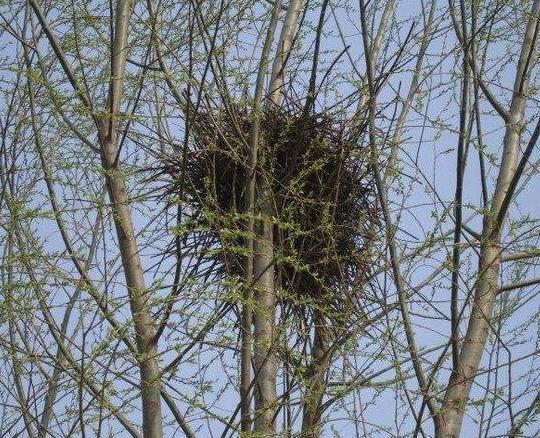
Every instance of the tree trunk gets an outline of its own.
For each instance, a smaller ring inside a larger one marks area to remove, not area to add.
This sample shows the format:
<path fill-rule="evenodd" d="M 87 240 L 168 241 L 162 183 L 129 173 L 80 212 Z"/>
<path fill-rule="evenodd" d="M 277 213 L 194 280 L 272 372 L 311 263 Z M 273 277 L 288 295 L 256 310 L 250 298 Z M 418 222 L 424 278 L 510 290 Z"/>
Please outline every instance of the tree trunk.
<path fill-rule="evenodd" d="M 254 329 L 253 339 L 254 355 L 254 396 L 255 406 L 254 433 L 258 436 L 275 436 L 276 388 L 276 364 L 273 344 L 275 340 L 274 332 L 276 296 L 274 270 L 274 260 L 272 206 L 271 192 L 268 188 L 263 173 L 262 177 L 258 177 L 257 184 L 258 189 L 257 200 L 262 218 L 255 234 L 254 251 L 254 289 L 255 309 L 253 317 Z M 273 63 L 269 87 L 270 93 L 270 102 L 277 106 L 281 105 L 285 65 L 289 55 L 303 0 L 290 0 L 280 37 L 276 56 Z"/>
<path fill-rule="evenodd" d="M 103 121 L 99 131 L 102 161 L 121 257 L 129 298 L 132 317 L 135 330 L 138 355 L 136 359 L 140 370 L 143 423 L 143 434 L 145 438 L 162 438 L 161 400 L 160 393 L 161 386 L 154 323 L 151 316 L 150 297 L 145 285 L 143 270 L 131 216 L 125 177 L 118 165 L 119 152 L 118 137 L 119 108 L 123 93 L 125 67 L 127 54 L 127 36 L 131 4 L 129 0 L 118 0 L 115 12 L 115 30 L 112 51 L 112 64 L 109 102 L 110 116 Z"/>
<path fill-rule="evenodd" d="M 240 384 L 241 408 L 241 432 L 246 433 L 251 430 L 251 401 L 250 397 L 251 385 L 252 339 L 252 301 L 253 295 L 252 291 L 254 266 L 255 203 L 256 197 L 256 183 L 261 117 L 261 107 L 268 60 L 280 12 L 281 0 L 275 0 L 272 15 L 261 56 L 255 89 L 252 116 L 253 120 L 250 132 L 249 171 L 249 177 L 246 182 L 246 209 L 248 226 L 246 244 L 247 256 L 245 262 L 245 271 L 246 287 L 243 298 L 241 338 L 242 337 Z"/>
<path fill-rule="evenodd" d="M 322 430 L 321 424 L 322 410 L 322 398 L 326 391 L 326 373 L 330 359 L 328 352 L 327 328 L 323 316 L 317 311 L 314 320 L 315 329 L 311 359 L 311 363 L 306 378 L 306 392 L 304 398 L 302 429 L 302 437 L 309 438 L 317 438 L 321 436 Z"/>
<path fill-rule="evenodd" d="M 137 359 L 140 370 L 143 419 L 143 430 L 145 438 L 162 438 L 160 398 L 160 375 L 157 358 L 157 349 L 153 342 L 155 333 L 149 307 L 149 297 L 145 285 L 141 261 L 135 237 L 124 177 L 116 164 L 116 148 L 111 138 L 102 141 L 103 155 L 103 164 L 106 174 L 106 179 L 121 256 L 136 336 L 137 347 L 139 355 Z"/>
<path fill-rule="evenodd" d="M 283 94 L 284 76 L 285 66 L 289 56 L 294 36 L 298 22 L 300 11 L 304 0 L 291 0 L 288 5 L 284 23 L 281 32 L 276 55 L 273 63 L 269 89 L 270 91 L 269 98 L 272 103 L 276 105 L 280 105 Z"/>
<path fill-rule="evenodd" d="M 449 381 L 442 407 L 439 426 L 442 438 L 457 438 L 460 432 L 462 421 L 473 380 L 478 370 L 484 347 L 489 331 L 492 313 L 498 288 L 497 281 L 500 264 L 500 248 L 496 242 L 488 242 L 482 247 L 479 265 L 479 277 L 472 310 L 466 336 L 459 357 L 457 369 L 453 371 Z"/>
<path fill-rule="evenodd" d="M 263 220 L 261 226 L 262 230 L 257 236 L 254 247 L 255 256 L 254 263 L 254 273 L 256 280 L 254 294 L 256 305 L 254 313 L 254 357 L 255 379 L 254 393 L 255 407 L 254 432 L 260 436 L 272 436 L 276 433 L 274 420 L 276 407 L 276 367 L 274 351 L 274 335 L 275 305 L 276 301 L 275 292 L 275 284 L 273 260 L 273 224 L 268 220 Z"/>

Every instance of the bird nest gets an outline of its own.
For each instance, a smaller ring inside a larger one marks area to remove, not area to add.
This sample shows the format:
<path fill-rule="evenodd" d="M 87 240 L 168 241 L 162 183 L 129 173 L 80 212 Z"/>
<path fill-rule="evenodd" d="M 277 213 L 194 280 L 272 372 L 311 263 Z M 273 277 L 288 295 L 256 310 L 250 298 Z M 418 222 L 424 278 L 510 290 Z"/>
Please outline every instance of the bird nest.
<path fill-rule="evenodd" d="M 301 110 L 267 107 L 260 115 L 260 146 L 256 176 L 259 189 L 263 186 L 272 210 L 276 279 L 280 287 L 280 299 L 294 308 L 316 308 L 333 309 L 337 315 L 354 305 L 356 292 L 361 290 L 369 271 L 373 255 L 371 242 L 377 231 L 378 217 L 371 174 L 365 149 L 359 147 L 357 139 L 351 136 L 346 123 L 324 114 L 307 114 Z M 182 186 L 183 195 L 195 210 L 199 229 L 203 228 L 216 238 L 207 255 L 228 274 L 243 277 L 245 264 L 247 231 L 246 199 L 246 185 L 249 172 L 249 134 L 252 123 L 249 110 L 238 106 L 219 111 L 198 110 L 191 120 L 193 142 L 185 159 L 175 156 L 163 158 L 163 171 L 170 176 L 169 194 L 176 195 Z"/>

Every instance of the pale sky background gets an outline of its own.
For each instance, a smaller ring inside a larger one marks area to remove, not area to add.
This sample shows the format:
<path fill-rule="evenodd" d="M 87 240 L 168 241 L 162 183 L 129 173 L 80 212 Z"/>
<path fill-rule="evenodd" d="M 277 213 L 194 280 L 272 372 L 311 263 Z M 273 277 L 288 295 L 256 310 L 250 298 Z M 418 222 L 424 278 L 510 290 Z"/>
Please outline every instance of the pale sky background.
<path fill-rule="evenodd" d="M 456 44 L 452 31 L 437 34 L 428 49 L 424 72 L 430 71 L 423 84 L 424 89 L 432 88 L 428 106 L 421 106 L 419 114 L 411 111 L 401 155 L 403 191 L 408 196 L 403 204 L 401 193 L 391 192 L 393 215 L 402 209 L 399 234 L 401 253 L 406 253 L 434 232 L 438 235 L 451 229 L 450 218 L 446 218 L 442 229 L 437 229 L 435 216 L 442 216 L 451 205 L 454 196 L 459 94 L 459 64 L 451 53 Z M 366 388 L 359 392 L 356 403 L 366 405 L 356 415 L 364 421 L 366 429 L 361 429 L 337 403 L 322 437 L 343 436 L 401 437 L 410 432 L 412 415 L 406 414 L 407 403 L 402 393 L 390 389 Z M 532 298 L 506 321 L 499 334 L 500 340 L 511 345 L 511 360 L 519 360 L 510 367 L 503 367 L 489 378 L 504 387 L 512 380 L 512 393 L 516 395 L 529 385 L 538 386 L 539 297 L 537 286 L 522 291 Z M 238 373 L 237 357 L 228 349 L 219 360 L 215 352 L 202 345 L 196 348 L 192 363 L 182 363 L 177 375 L 187 383 L 172 379 L 171 393 L 184 399 L 178 406 L 184 413 L 194 393 L 193 380 L 208 380 L 216 390 Z M 421 349 L 429 349 L 447 341 L 450 323 L 436 319 L 439 311 L 448 315 L 449 275 L 445 274 L 420 291 L 419 300 L 411 308 L 417 343 Z M 72 169 L 63 169 L 75 186 L 58 192 L 64 206 L 84 205 L 85 200 L 75 200 L 100 190 L 97 171 L 89 176 L 76 163 L 99 165 L 99 159 L 78 143 L 68 139 L 56 138 L 67 154 L 62 157 L 76 164 Z M 196 304 L 189 316 L 160 347 L 164 350 L 177 340 L 178 346 L 185 342 L 184 329 L 191 331 L 201 315 L 212 315 L 216 309 L 211 297 L 221 294 L 221 289 L 203 285 L 192 287 L 180 307 L 192 300 Z M 141 234 L 140 243 L 149 242 L 153 244 L 142 252 L 145 268 L 153 268 L 158 260 L 155 256 L 167 241 L 153 234 L 150 227 L 167 219 L 157 216 L 157 205 L 152 201 L 138 204 L 134 210 L 135 224 Z M 496 80 L 500 86 L 492 88 L 503 103 L 508 105 L 515 64 L 502 65 L 507 51 L 515 51 L 524 30 L 522 25 L 504 41 L 491 47 L 489 54 L 492 59 L 501 59 Z M 513 220 L 539 217 L 539 178 L 526 178 L 516 205 L 509 212 Z M 336 6 L 335 13 L 348 43 L 351 59 L 358 61 L 357 69 L 363 70 L 358 14 Z M 410 286 L 416 285 L 429 275 L 447 255 L 441 250 L 412 264 L 403 263 L 403 276 Z M 464 202 L 478 207 L 481 195 L 477 150 L 471 145 L 465 178 Z M 238 395 L 231 386 L 222 393 L 196 394 L 218 415 L 228 418 L 238 404 Z M 383 329 L 393 329 L 392 320 L 389 328 L 384 322 L 357 340 L 358 366 L 371 361 L 363 353 L 377 351 L 385 346 Z M 485 115 L 483 119 L 484 145 L 496 158 L 500 157 L 503 128 L 499 118 Z M 323 40 L 320 79 L 328 64 L 342 48 L 334 17 L 329 12 L 326 27 L 330 35 Z M 33 224 L 46 252 L 57 253 L 63 248 L 53 221 L 42 219 Z M 96 256 L 96 266 L 91 272 L 97 279 L 103 276 L 104 254 L 116 252 L 115 234 L 108 224 Z M 188 413 L 194 429 L 201 427 L 197 437 L 220 437 L 223 426 L 220 422 L 201 419 L 201 411 Z M 392 96 L 390 88 L 408 90 L 411 73 L 403 72 L 390 78 L 380 97 L 381 102 Z M 501 274 L 501 283 L 505 284 L 537 276 L 534 267 L 523 267 L 523 272 L 504 268 Z M 508 415 L 499 405 L 488 435 L 494 437 L 509 430 Z M 479 405 L 470 407 L 463 426 L 462 437 L 478 437 L 477 414 Z M 401 20 L 416 16 L 421 6 L 421 1 L 400 1 L 394 14 Z M 148 159 L 129 138 L 123 153 L 126 162 L 140 164 Z M 231 313 L 218 335 L 211 333 L 208 340 L 222 341 L 222 331 L 227 334 L 232 345 L 238 335 Z M 524 147 L 536 122 L 534 117 L 538 112 L 539 101 L 534 95 L 526 112 L 530 119 L 522 143 Z M 162 267 L 146 274 L 147 284 L 171 284 L 171 275 L 162 276 Z M 487 373 L 477 378 L 471 394 L 473 401 L 485 398 L 483 388 L 487 383 Z M 239 49 L 242 55 L 253 49 L 253 32 L 247 27 L 238 38 L 246 44 Z M 166 117 L 178 130 L 171 134 L 179 143 L 182 139 L 182 128 L 173 112 Z M 342 57 L 335 70 L 352 76 L 353 70 L 347 57 Z M 46 197 L 38 194 L 42 184 L 31 199 L 32 205 L 47 211 Z M 470 249 L 463 253 L 464 275 L 468 264 L 473 271 L 477 261 Z M 512 406 L 514 413 L 529 405 L 535 394 L 529 393 Z M 74 289 L 66 288 L 51 296 L 51 302 L 62 303 Z M 390 363 L 388 355 L 384 360 L 373 362 L 366 370 L 366 376 Z M 4 33 L 1 54 L 7 58 L 13 57 L 13 46 L 7 43 L 8 37 Z M 236 64 L 255 67 L 255 63 L 240 62 L 241 55 L 229 53 L 231 69 Z M 121 357 L 113 364 L 127 376 L 137 376 L 137 370 L 126 370 Z M 58 409 L 71 406 L 77 395 L 73 394 L 58 402 Z M 165 436 L 184 436 L 174 426 L 165 426 Z M 344 96 L 354 89 L 352 85 L 339 84 L 338 93 Z M 494 185 L 495 168 L 488 166 L 490 193 Z M 135 122 L 133 130 L 142 135 L 147 129 L 144 123 Z M 382 383 L 395 377 L 393 370 L 374 380 Z M 0 75 L 5 82 L 13 77 L 13 71 L 3 68 Z M 110 277 L 120 268 L 117 260 L 107 267 Z M 477 218 L 467 224 L 477 231 L 481 230 L 481 221 Z M 162 364 L 167 364 L 176 353 L 164 351 Z M 114 436 L 122 436 L 114 420 L 109 423 Z M 139 116 L 149 116 L 149 106 L 141 105 Z M 123 277 L 118 275 L 115 290 L 123 290 Z M 136 424 L 140 424 L 139 412 L 128 413 Z M 97 330 L 91 335 L 101 340 L 107 332 Z M 93 211 L 84 225 L 91 228 L 95 215 Z M 318 9 L 306 16 L 316 24 Z M 511 291 L 501 302 L 520 295 L 517 291 Z M 505 350 L 501 349 L 499 361 L 508 362 Z M 81 211 L 68 214 L 75 220 L 81 220 Z M 129 319 L 128 307 L 124 306 L 119 314 Z M 147 189 L 137 175 L 137 190 Z M 491 110 L 483 99 L 480 108 L 486 113 Z M 467 218 L 475 211 L 469 206 L 462 215 Z M 398 32 L 402 39 L 409 28 L 404 25 Z M 394 290 L 390 285 L 389 302 L 395 301 Z M 412 376 L 410 362 L 401 369 Z M 426 434 L 431 432 L 431 421 L 425 420 Z M 474 280 L 467 278 L 462 281 L 471 289 Z M 59 262 L 67 271 L 74 272 L 67 262 Z M 416 388 L 413 377 L 407 381 L 408 388 Z M 404 338 L 401 333 L 394 341 L 402 346 Z M 438 380 L 442 385 L 447 377 L 444 370 Z M 530 434 L 538 430 L 538 422 L 530 426 Z M 483 367 L 489 366 L 488 355 L 484 354 Z M 443 130 L 435 128 L 440 121 L 447 125 Z M 74 237 L 77 232 L 76 223 L 69 230 Z M 449 18 L 445 18 L 440 28 L 450 25 Z M 537 166 L 539 155 L 536 151 L 532 160 Z M 3 97 L 0 102 L 2 112 L 7 106 Z M 308 49 L 304 41 L 297 54 Z M 117 379 L 119 391 L 127 387 Z M 403 350 L 398 359 L 407 358 L 407 352 Z M 434 353 L 426 357 L 435 361 L 438 355 Z M 81 322 L 74 316 L 73 329 Z M 539 73 L 536 67 L 533 72 L 533 82 Z M 1 368 L 0 375 L 8 374 L 7 368 Z M 270 7 L 265 2 L 255 10 Z M 135 72 L 139 68 L 129 65 L 129 71 Z M 41 48 L 48 51 L 48 46 L 42 41 Z M 82 302 L 81 306 L 92 307 L 91 303 Z M 390 344 L 386 341 L 386 355 L 390 350 Z M 84 322 L 86 326 L 92 323 L 88 317 Z M 365 310 L 377 314 L 377 308 Z M 392 280 L 381 276 L 380 282 Z M 61 319 L 60 309 L 53 309 Z M 5 324 L 1 324 L 2 333 L 6 332 Z M 9 6 L 0 6 L 3 13 Z M 163 402 L 163 412 L 169 414 Z M 436 197 L 429 187 L 436 189 Z"/>

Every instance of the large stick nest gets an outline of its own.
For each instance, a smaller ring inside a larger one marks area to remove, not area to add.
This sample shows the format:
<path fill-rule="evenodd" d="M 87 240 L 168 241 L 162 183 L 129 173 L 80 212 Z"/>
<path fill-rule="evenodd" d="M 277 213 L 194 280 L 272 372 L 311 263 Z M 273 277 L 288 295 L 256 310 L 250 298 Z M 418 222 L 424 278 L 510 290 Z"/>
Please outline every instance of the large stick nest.
<path fill-rule="evenodd" d="M 378 218 L 371 175 L 366 154 L 346 129 L 347 124 L 330 116 L 321 114 L 307 114 L 303 111 L 271 107 L 261 112 L 260 147 L 256 177 L 258 184 L 258 199 L 263 192 L 269 195 L 274 225 L 274 238 L 276 278 L 282 289 L 282 298 L 294 307 L 319 306 L 334 309 L 338 314 L 354 304 L 356 291 L 361 290 L 372 260 L 371 241 L 378 228 Z M 241 107 L 219 111 L 197 111 L 190 121 L 194 141 L 184 161 L 180 155 L 163 159 L 164 170 L 171 178 L 169 194 L 182 194 L 198 212 L 199 230 L 201 222 L 216 238 L 217 246 L 211 249 L 210 255 L 228 274 L 243 276 L 247 221 L 245 212 L 246 182 L 249 172 L 248 158 L 250 129 L 254 120 L 249 111 Z"/>

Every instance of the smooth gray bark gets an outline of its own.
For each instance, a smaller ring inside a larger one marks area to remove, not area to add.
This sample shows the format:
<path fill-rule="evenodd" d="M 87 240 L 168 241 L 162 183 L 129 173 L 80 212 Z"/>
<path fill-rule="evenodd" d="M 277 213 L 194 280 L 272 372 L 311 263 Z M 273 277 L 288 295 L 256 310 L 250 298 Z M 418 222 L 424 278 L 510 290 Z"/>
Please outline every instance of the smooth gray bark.
<path fill-rule="evenodd" d="M 256 184 L 257 188 L 256 202 L 259 206 L 261 217 L 260 223 L 255 225 L 254 258 L 254 282 L 253 293 L 255 304 L 253 315 L 254 332 L 253 337 L 254 361 L 254 389 L 255 415 L 253 432 L 258 436 L 275 436 L 276 389 L 276 367 L 274 347 L 275 337 L 274 331 L 275 321 L 276 291 L 274 267 L 273 226 L 272 218 L 273 214 L 271 192 L 268 188 L 268 182 L 264 180 L 264 172 Z M 290 0 L 281 32 L 276 56 L 273 63 L 269 88 L 270 92 L 269 97 L 270 103 L 276 106 L 281 104 L 283 96 L 284 73 L 287 60 L 289 56 L 303 1 L 299 0 Z"/>

